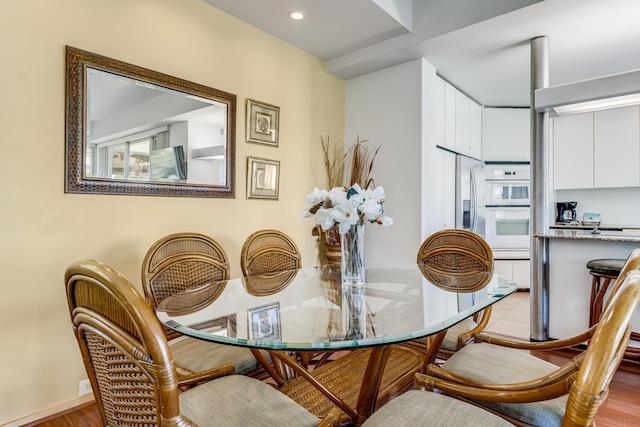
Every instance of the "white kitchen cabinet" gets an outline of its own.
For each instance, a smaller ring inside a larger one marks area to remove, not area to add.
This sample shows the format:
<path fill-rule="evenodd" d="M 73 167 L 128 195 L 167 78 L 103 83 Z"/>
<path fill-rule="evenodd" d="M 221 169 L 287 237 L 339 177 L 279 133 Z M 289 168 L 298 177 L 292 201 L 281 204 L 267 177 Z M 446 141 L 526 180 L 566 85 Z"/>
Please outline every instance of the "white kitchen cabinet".
<path fill-rule="evenodd" d="M 457 90 L 455 92 L 455 151 L 461 154 L 478 159 L 482 159 L 482 107 L 463 93 Z M 447 108 L 447 115 L 452 113 Z M 450 102 L 451 93 L 447 99 Z"/>
<path fill-rule="evenodd" d="M 530 289 L 530 260 L 494 260 L 494 272 L 507 279 L 516 283 L 519 289 Z"/>
<path fill-rule="evenodd" d="M 456 96 L 457 90 L 449 83 L 445 81 L 445 103 L 444 107 L 445 123 L 445 134 L 444 147 L 456 151 Z"/>
<path fill-rule="evenodd" d="M 470 108 L 471 100 L 461 92 L 457 90 L 455 98 L 455 151 L 465 155 L 470 156 Z"/>
<path fill-rule="evenodd" d="M 456 224 L 455 223 L 456 183 L 456 156 L 452 153 L 446 153 L 444 161 L 444 184 L 439 188 L 443 188 L 444 192 L 444 228 L 455 228 Z"/>
<path fill-rule="evenodd" d="M 530 142 L 531 138 L 530 123 L 531 121 L 529 108 L 484 108 L 482 117 L 483 133 L 482 141 L 483 157 L 484 161 L 530 161 Z"/>
<path fill-rule="evenodd" d="M 434 213 L 435 216 L 434 221 L 441 229 L 455 228 L 455 186 L 456 158 L 456 154 L 441 149 L 435 151 L 436 159 L 437 176 L 441 185 L 437 186 L 435 194 Z"/>
<path fill-rule="evenodd" d="M 483 113 L 483 108 L 478 104 L 471 100 L 470 101 L 469 128 L 470 129 L 469 140 L 469 155 L 474 158 L 479 159 L 483 159 L 483 137 L 482 133 Z"/>
<path fill-rule="evenodd" d="M 554 176 L 554 189 L 570 189 L 593 188 L 594 163 L 593 150 L 593 113 L 583 113 L 553 118 Z"/>
<path fill-rule="evenodd" d="M 512 269 L 513 273 L 512 280 L 517 284 L 519 289 L 530 289 L 531 265 L 530 260 L 512 260 Z"/>
<path fill-rule="evenodd" d="M 640 187 L 640 106 L 633 106 L 558 117 L 553 119 L 554 137 L 554 189 L 581 189 L 627 187 Z"/>
<path fill-rule="evenodd" d="M 513 266 L 511 260 L 494 260 L 494 273 L 499 275 L 503 277 L 508 280 L 513 280 Z"/>
<path fill-rule="evenodd" d="M 594 112 L 594 187 L 599 188 L 640 186 L 640 107 L 636 105 L 627 107 L 604 110 Z"/>
<path fill-rule="evenodd" d="M 431 80 L 430 89 L 430 99 L 434 108 L 428 110 L 432 117 L 433 140 L 435 144 L 442 147 L 446 147 L 450 149 L 454 149 L 454 139 L 447 143 L 446 129 L 447 127 L 446 118 L 446 82 L 438 76 L 434 76 Z"/>

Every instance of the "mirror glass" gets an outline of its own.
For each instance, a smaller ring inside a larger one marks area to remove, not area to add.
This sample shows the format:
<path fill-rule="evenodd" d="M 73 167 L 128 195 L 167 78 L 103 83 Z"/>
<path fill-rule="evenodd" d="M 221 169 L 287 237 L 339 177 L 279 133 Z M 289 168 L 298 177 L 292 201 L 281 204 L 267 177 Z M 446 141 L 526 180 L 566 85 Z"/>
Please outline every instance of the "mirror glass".
<path fill-rule="evenodd" d="M 66 192 L 211 197 L 234 197 L 235 145 L 235 95 L 73 48 L 67 46 L 67 151 Z"/>

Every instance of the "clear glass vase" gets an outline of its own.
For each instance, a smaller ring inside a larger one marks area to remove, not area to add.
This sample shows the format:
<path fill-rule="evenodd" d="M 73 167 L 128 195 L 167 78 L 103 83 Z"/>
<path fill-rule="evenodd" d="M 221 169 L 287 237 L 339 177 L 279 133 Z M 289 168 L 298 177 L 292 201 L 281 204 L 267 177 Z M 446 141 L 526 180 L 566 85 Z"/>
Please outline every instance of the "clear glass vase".
<path fill-rule="evenodd" d="M 341 235 L 341 275 L 343 285 L 361 285 L 365 284 L 365 270 L 364 247 L 364 223 L 359 223 L 352 226 L 345 234 Z"/>
<path fill-rule="evenodd" d="M 364 286 L 346 285 L 342 287 L 342 299 L 341 303 L 342 315 L 342 331 L 343 339 L 350 340 L 366 338 L 367 327 L 366 326 L 366 292 Z"/>

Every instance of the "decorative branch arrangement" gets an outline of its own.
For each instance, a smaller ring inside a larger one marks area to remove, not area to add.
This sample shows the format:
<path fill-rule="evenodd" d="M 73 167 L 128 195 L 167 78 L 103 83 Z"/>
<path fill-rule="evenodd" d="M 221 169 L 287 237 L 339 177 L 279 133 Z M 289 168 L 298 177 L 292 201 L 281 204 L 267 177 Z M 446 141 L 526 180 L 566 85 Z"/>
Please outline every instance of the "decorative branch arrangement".
<path fill-rule="evenodd" d="M 355 143 L 347 149 L 344 143 L 340 141 L 339 145 L 335 144 L 332 146 L 329 136 L 325 137 L 321 135 L 321 141 L 323 152 L 324 162 L 327 179 L 327 184 L 326 188 L 332 188 L 342 186 L 352 187 L 355 184 L 359 184 L 361 188 L 366 190 L 375 185 L 374 181 L 371 175 L 376 157 L 381 147 L 380 145 L 374 148 L 368 146 L 369 140 L 361 140 L 358 135 Z M 348 165 L 347 178 L 344 177 L 345 169 L 345 165 Z"/>
<path fill-rule="evenodd" d="M 327 180 L 327 184 L 326 188 L 333 188 L 342 185 L 344 178 L 344 168 L 346 155 L 344 143 L 340 142 L 338 146 L 332 146 L 329 136 L 325 137 L 321 135 L 321 141 L 323 153 L 325 169 Z"/>
<path fill-rule="evenodd" d="M 376 186 L 371 175 L 375 160 L 381 146 L 379 146 L 372 148 L 367 145 L 368 140 L 361 140 L 358 135 L 355 143 L 347 152 L 346 156 L 350 157 L 349 180 L 349 187 L 358 184 L 365 190 Z"/>

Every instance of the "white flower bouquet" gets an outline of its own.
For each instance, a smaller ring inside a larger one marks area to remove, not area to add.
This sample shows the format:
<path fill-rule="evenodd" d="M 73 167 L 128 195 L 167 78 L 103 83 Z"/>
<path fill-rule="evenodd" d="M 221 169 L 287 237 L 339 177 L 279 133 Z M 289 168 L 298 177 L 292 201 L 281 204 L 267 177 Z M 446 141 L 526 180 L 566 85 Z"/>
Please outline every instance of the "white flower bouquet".
<path fill-rule="evenodd" d="M 334 187 L 329 191 L 322 189 L 314 188 L 311 193 L 307 196 L 306 203 L 302 216 L 306 218 L 314 218 L 315 223 L 326 231 L 338 225 L 340 235 L 343 235 L 349 231 L 352 225 L 362 224 L 366 221 L 381 224 L 385 229 L 393 225 L 393 219 L 384 215 L 383 203 L 386 196 L 382 185 L 371 190 L 363 190 L 358 184 L 354 185 L 347 189 L 343 187 Z"/>

